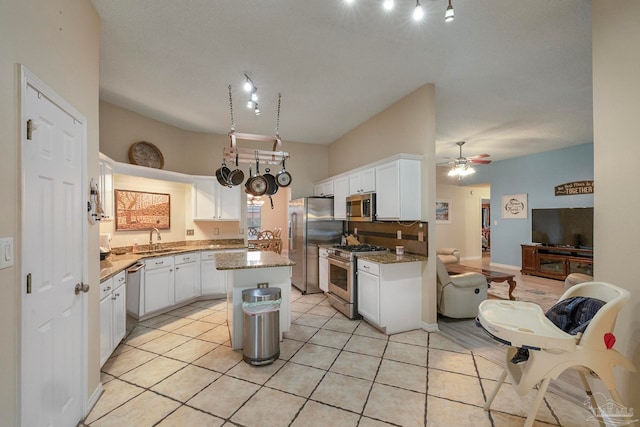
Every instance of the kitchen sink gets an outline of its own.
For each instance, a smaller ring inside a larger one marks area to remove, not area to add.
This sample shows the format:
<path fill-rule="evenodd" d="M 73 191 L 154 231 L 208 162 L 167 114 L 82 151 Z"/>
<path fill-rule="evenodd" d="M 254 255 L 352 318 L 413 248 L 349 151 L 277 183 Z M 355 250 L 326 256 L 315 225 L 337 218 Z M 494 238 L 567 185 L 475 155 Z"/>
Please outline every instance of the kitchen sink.
<path fill-rule="evenodd" d="M 137 252 L 135 253 L 141 255 L 146 255 L 161 254 L 171 252 L 176 250 L 174 249 L 166 248 L 168 249 L 161 249 L 149 251 Z"/>

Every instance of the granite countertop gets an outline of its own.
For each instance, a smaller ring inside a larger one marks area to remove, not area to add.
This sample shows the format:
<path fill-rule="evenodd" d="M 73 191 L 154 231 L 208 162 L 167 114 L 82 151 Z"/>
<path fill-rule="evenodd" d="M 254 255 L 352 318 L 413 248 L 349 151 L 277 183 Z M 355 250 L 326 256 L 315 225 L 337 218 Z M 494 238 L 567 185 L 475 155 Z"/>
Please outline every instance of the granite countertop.
<path fill-rule="evenodd" d="M 182 253 L 211 250 L 240 249 L 248 248 L 243 244 L 231 244 L 220 244 L 193 246 L 180 246 L 173 248 L 164 248 L 160 251 L 152 253 L 145 252 L 143 253 L 137 253 L 111 254 L 104 260 L 100 261 L 100 281 L 107 279 L 123 270 L 128 268 L 140 260 L 156 257 L 165 256 L 170 256 Z"/>
<path fill-rule="evenodd" d="M 230 270 L 249 269 L 292 266 L 296 264 L 286 257 L 271 251 L 251 251 L 244 253 L 222 253 L 215 256 L 217 270 Z"/>
<path fill-rule="evenodd" d="M 382 252 L 384 253 L 379 253 L 367 255 L 356 255 L 360 259 L 366 260 L 382 264 L 391 264 L 400 263 L 415 262 L 426 261 L 427 257 L 420 255 L 408 254 L 400 255 L 396 255 L 395 252 Z"/>

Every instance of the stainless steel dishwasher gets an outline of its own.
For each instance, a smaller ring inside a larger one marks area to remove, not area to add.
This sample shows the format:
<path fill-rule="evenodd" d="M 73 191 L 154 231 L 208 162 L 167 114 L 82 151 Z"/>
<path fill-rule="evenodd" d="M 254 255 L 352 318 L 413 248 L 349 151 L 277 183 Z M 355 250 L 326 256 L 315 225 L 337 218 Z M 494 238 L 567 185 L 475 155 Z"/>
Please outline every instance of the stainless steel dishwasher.
<path fill-rule="evenodd" d="M 145 264 L 140 261 L 127 269 L 127 280 L 126 284 L 127 288 L 127 296 L 126 300 L 127 304 L 127 313 L 132 316 L 138 319 L 143 311 L 141 296 L 141 289 Z"/>

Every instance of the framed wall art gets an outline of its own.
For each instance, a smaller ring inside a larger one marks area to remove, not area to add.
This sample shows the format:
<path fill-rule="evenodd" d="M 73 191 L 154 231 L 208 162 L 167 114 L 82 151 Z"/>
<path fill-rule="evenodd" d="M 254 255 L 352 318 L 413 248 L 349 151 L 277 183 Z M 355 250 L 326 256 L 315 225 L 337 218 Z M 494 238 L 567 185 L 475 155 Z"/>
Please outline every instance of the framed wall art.
<path fill-rule="evenodd" d="M 524 219 L 528 218 L 528 213 L 527 194 L 526 193 L 522 194 L 502 195 L 502 202 L 501 206 L 503 219 Z"/>
<path fill-rule="evenodd" d="M 125 190 L 115 190 L 116 231 L 139 230 L 149 230 L 153 228 L 164 229 L 170 229 L 170 194 L 144 192 Z"/>
<path fill-rule="evenodd" d="M 435 215 L 436 223 L 450 223 L 451 221 L 450 211 L 451 205 L 451 200 L 436 200 Z"/>

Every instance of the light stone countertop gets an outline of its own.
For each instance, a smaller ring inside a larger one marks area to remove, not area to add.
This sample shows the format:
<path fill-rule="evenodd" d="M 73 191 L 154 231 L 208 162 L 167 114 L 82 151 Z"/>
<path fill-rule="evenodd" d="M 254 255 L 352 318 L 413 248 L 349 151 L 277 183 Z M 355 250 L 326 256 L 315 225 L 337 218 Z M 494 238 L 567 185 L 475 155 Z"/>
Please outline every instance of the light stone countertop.
<path fill-rule="evenodd" d="M 105 260 L 100 261 L 100 280 L 101 282 L 130 267 L 140 260 L 156 257 L 165 256 L 170 256 L 178 254 L 191 252 L 210 251 L 230 249 L 246 249 L 247 247 L 243 244 L 216 244 L 212 245 L 190 246 L 179 246 L 175 248 L 166 248 L 155 253 L 127 253 L 119 255 L 113 254 L 109 255 Z"/>
<path fill-rule="evenodd" d="M 426 261 L 427 257 L 420 255 L 408 254 L 400 255 L 396 255 L 395 252 L 382 252 L 384 253 L 379 253 L 367 255 L 356 255 L 358 259 L 362 259 L 381 264 L 391 264 L 400 263 L 415 262 Z"/>
<path fill-rule="evenodd" d="M 250 269 L 293 266 L 295 263 L 286 257 L 271 251 L 249 251 L 245 253 L 223 253 L 215 255 L 216 269 L 221 270 L 231 270 Z"/>

